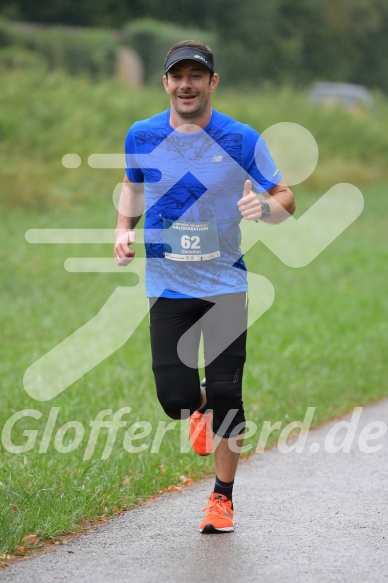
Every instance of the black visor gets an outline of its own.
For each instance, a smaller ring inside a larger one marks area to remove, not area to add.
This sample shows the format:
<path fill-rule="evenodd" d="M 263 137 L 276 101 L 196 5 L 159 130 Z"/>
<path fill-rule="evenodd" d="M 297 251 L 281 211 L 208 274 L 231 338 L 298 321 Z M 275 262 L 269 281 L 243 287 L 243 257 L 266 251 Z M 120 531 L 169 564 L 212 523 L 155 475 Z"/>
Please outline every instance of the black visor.
<path fill-rule="evenodd" d="M 165 71 L 166 73 L 177 63 L 184 60 L 193 60 L 198 62 L 205 66 L 213 73 L 214 71 L 214 67 L 212 63 L 206 54 L 202 51 L 198 49 L 191 47 L 183 47 L 177 49 L 170 55 L 165 64 Z"/>

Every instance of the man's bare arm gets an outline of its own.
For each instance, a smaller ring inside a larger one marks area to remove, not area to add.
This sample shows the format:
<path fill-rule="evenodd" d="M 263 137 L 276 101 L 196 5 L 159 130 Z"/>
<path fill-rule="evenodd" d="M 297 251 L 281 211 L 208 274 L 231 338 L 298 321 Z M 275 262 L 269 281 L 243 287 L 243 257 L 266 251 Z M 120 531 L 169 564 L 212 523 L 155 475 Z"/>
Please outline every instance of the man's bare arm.
<path fill-rule="evenodd" d="M 265 202 L 269 203 L 271 211 L 271 216 L 267 219 L 263 219 L 267 222 L 272 223 L 278 223 L 286 220 L 289 216 L 294 214 L 296 207 L 294 197 L 292 192 L 283 180 L 281 179 L 277 185 L 268 190 L 269 196 L 265 198 Z"/>
<path fill-rule="evenodd" d="M 134 258 L 135 254 L 135 250 L 129 247 L 135 242 L 135 234 L 134 229 L 142 217 L 144 210 L 144 188 L 143 184 L 136 184 L 128 180 L 127 176 L 125 175 L 123 183 L 118 206 L 117 223 L 115 234 L 116 242 L 114 248 L 113 254 L 119 266 L 127 266 Z"/>

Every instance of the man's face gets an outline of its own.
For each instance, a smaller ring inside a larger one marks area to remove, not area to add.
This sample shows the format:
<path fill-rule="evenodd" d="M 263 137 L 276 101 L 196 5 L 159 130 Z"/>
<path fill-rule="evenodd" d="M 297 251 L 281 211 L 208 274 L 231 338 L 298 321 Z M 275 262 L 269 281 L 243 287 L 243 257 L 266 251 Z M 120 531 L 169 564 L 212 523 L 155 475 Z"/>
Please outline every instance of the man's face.
<path fill-rule="evenodd" d="M 194 120 L 200 117 L 210 109 L 210 96 L 215 90 L 218 84 L 218 75 L 214 74 L 210 80 L 210 71 L 206 67 L 195 61 L 189 60 L 185 60 L 178 63 L 171 68 L 167 75 L 163 77 L 163 82 L 166 92 L 170 95 L 171 106 L 181 118 L 188 120 Z"/>

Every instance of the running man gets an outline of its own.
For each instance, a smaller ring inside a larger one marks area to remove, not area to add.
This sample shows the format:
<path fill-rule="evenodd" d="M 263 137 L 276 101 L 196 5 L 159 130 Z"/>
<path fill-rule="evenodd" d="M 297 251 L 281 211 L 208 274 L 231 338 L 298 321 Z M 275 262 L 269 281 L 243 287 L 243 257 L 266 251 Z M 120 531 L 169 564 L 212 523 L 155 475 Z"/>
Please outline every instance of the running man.
<path fill-rule="evenodd" d="M 135 227 L 145 211 L 146 293 L 150 303 L 150 334 L 153 370 L 158 398 L 166 414 L 175 420 L 190 417 L 190 437 L 195 451 L 200 455 L 209 455 L 214 448 L 215 482 L 200 529 L 202 533 L 229 532 L 234 530 L 233 486 L 244 435 L 245 420 L 242 396 L 243 370 L 246 356 L 247 302 L 247 273 L 240 249 L 240 219 L 277 223 L 286 219 L 295 209 L 293 194 L 284 182 L 263 141 L 253 128 L 211 108 L 211 97 L 218 85 L 219 77 L 214 70 L 214 57 L 210 48 L 200 42 L 187 40 L 176 44 L 167 53 L 162 84 L 170 98 L 170 108 L 149 119 L 136 122 L 129 130 L 125 141 L 126 169 L 119 205 L 114 253 L 117 265 L 126 267 L 134 258 Z M 200 384 L 198 368 L 199 341 L 203 337 L 206 379 Z"/>

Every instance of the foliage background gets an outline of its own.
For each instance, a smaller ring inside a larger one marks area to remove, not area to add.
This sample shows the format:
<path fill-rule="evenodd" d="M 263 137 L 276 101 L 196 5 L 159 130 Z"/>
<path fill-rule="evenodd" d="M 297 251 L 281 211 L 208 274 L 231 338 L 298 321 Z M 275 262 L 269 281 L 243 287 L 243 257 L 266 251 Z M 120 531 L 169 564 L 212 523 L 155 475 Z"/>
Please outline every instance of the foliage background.
<path fill-rule="evenodd" d="M 153 78 L 151 54 L 161 62 L 168 47 L 177 40 L 194 36 L 214 46 L 217 58 L 217 68 L 222 75 L 225 84 L 235 85 L 241 82 L 256 85 L 268 82 L 301 86 L 314 80 L 342 81 L 362 84 L 388 92 L 388 3 L 384 0 L 297 0 L 246 1 L 224 0 L 198 0 L 194 3 L 187 0 L 165 0 L 162 5 L 158 0 L 86 0 L 76 3 L 71 0 L 47 0 L 43 2 L 31 2 L 27 0 L 0 0 L 0 17 L 13 22 L 22 21 L 47 25 L 102 28 L 112 33 L 110 38 L 122 43 L 129 43 L 146 61 L 148 81 Z M 11 35 L 0 32 L 0 47 L 9 44 Z M 97 52 L 106 41 L 101 40 L 94 45 Z"/>

